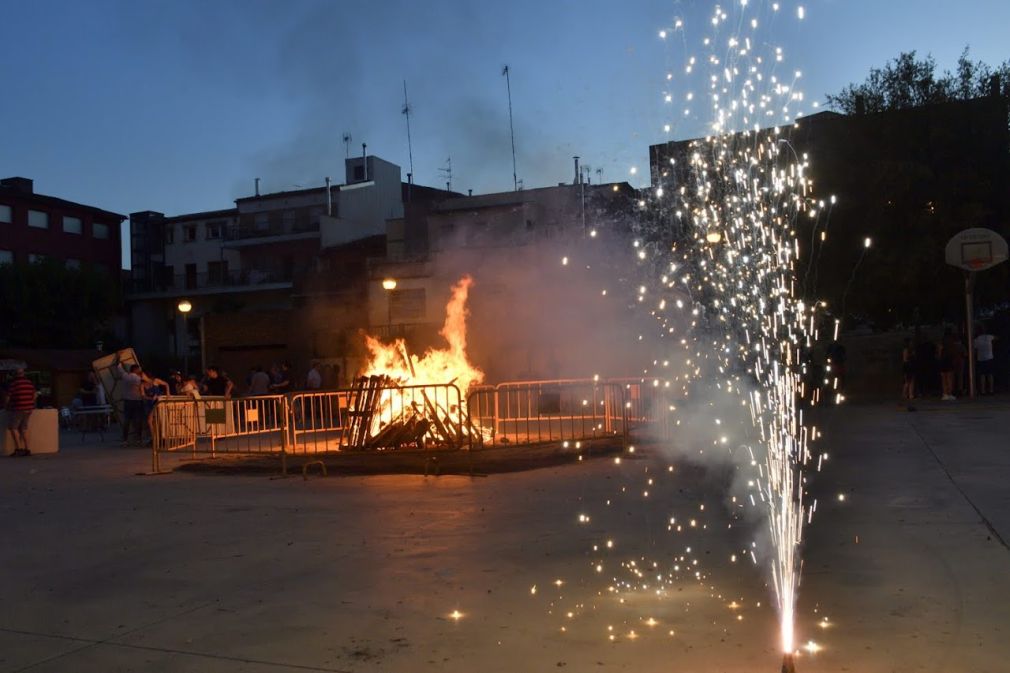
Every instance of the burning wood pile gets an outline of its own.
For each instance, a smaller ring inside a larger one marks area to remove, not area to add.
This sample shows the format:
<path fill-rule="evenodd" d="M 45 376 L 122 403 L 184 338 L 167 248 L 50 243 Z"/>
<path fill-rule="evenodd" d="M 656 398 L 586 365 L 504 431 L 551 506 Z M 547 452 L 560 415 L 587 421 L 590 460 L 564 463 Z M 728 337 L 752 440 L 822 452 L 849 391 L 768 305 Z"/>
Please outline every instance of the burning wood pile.
<path fill-rule="evenodd" d="M 409 353 L 406 344 L 401 338 L 388 345 L 371 336 L 366 336 L 366 345 L 371 355 L 363 376 L 357 380 L 352 398 L 350 439 L 353 445 L 373 449 L 433 445 L 458 448 L 469 436 L 470 430 L 465 396 L 470 387 L 482 383 L 484 373 L 469 362 L 466 352 L 466 302 L 473 279 L 466 275 L 453 286 L 450 300 L 446 306 L 446 320 L 440 332 L 449 346 L 444 349 L 431 349 L 419 357 Z"/>

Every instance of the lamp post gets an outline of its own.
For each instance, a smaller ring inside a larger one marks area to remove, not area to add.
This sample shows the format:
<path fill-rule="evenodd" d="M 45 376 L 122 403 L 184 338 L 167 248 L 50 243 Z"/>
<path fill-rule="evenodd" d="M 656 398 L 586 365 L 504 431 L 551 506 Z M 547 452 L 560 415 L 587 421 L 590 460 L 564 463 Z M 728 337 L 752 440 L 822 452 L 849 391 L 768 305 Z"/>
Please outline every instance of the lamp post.
<path fill-rule="evenodd" d="M 382 281 L 382 286 L 387 294 L 387 327 L 388 337 L 392 340 L 392 325 L 391 321 L 392 309 L 392 292 L 397 286 L 397 281 L 392 278 L 387 278 Z"/>
<path fill-rule="evenodd" d="M 184 375 L 188 375 L 189 371 L 188 367 L 189 361 L 189 345 L 188 322 L 188 316 L 192 309 L 192 303 L 188 300 L 184 299 L 178 302 L 177 309 L 183 317 L 183 324 L 184 328 L 183 333 L 184 365 Z"/>

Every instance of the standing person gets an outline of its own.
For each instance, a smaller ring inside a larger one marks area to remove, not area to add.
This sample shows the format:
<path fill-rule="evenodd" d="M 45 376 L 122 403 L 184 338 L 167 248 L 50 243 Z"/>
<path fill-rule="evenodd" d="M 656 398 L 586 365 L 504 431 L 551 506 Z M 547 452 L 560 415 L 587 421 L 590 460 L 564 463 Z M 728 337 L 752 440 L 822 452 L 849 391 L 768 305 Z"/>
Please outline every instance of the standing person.
<path fill-rule="evenodd" d="M 222 373 L 219 367 L 212 365 L 206 368 L 206 377 L 203 383 L 203 391 L 204 395 L 221 396 L 226 399 L 230 399 L 234 384 L 226 375 Z"/>
<path fill-rule="evenodd" d="M 310 365 L 310 368 L 306 375 L 305 384 L 305 390 L 309 393 L 318 393 L 322 386 L 322 376 L 319 369 L 319 361 L 313 360 Z M 322 395 L 312 395 L 310 399 L 310 417 L 304 420 L 310 423 L 313 428 L 318 427 L 319 421 L 322 417 L 322 413 L 324 398 Z"/>
<path fill-rule="evenodd" d="M 168 385 L 169 387 L 168 394 L 174 396 L 183 394 L 181 391 L 184 381 L 181 372 L 177 370 L 173 370 L 170 374 L 168 380 Z"/>
<path fill-rule="evenodd" d="M 145 400 L 143 370 L 138 364 L 131 365 L 128 370 L 119 362 L 118 353 L 115 360 L 120 374 L 119 378 L 125 386 L 123 393 L 123 420 L 122 441 L 124 446 L 128 446 L 132 428 L 136 427 L 137 444 L 143 444 L 143 426 L 145 418 L 144 401 Z"/>
<path fill-rule="evenodd" d="M 185 395 L 196 399 L 200 399 L 199 385 L 197 383 L 195 375 L 188 374 L 180 388 L 178 394 L 181 395 Z"/>
<path fill-rule="evenodd" d="M 263 370 L 261 366 L 255 366 L 252 371 L 246 392 L 246 396 L 263 396 L 269 394 L 271 381 L 270 376 Z"/>
<path fill-rule="evenodd" d="M 322 385 L 322 377 L 319 368 L 319 363 L 317 360 L 313 360 L 306 376 L 305 389 L 311 392 L 318 391 Z"/>
<path fill-rule="evenodd" d="M 142 377 L 144 381 L 144 409 L 145 417 L 152 441 L 156 433 L 155 418 L 153 412 L 159 398 L 169 394 L 170 387 L 169 383 L 157 377 L 153 377 L 145 373 Z"/>
<path fill-rule="evenodd" d="M 272 394 L 285 394 L 289 392 L 291 388 L 290 371 L 290 362 L 284 361 L 279 368 L 275 366 L 274 371 L 273 383 L 269 386 Z"/>
<path fill-rule="evenodd" d="M 979 325 L 978 334 L 974 340 L 974 347 L 976 355 L 976 371 L 978 382 L 978 391 L 980 395 L 991 395 L 994 391 L 994 370 L 995 366 L 993 344 L 996 338 L 986 330 L 985 325 Z"/>
<path fill-rule="evenodd" d="M 915 349 L 910 338 L 904 338 L 904 346 L 901 354 L 902 362 L 902 372 L 903 378 L 902 399 L 909 402 L 915 398 L 915 380 L 916 374 L 915 353 Z"/>
<path fill-rule="evenodd" d="M 941 390 L 942 394 L 941 399 L 945 401 L 952 401 L 956 399 L 953 393 L 955 375 L 956 347 L 953 333 L 950 329 L 946 329 L 941 343 L 939 349 L 939 365 L 941 380 Z"/>
<path fill-rule="evenodd" d="M 25 375 L 23 368 L 18 368 L 7 390 L 7 404 L 10 414 L 8 428 L 14 440 L 15 450 L 12 457 L 30 456 L 31 452 L 28 445 L 28 428 L 31 415 L 36 405 L 36 388 Z"/>

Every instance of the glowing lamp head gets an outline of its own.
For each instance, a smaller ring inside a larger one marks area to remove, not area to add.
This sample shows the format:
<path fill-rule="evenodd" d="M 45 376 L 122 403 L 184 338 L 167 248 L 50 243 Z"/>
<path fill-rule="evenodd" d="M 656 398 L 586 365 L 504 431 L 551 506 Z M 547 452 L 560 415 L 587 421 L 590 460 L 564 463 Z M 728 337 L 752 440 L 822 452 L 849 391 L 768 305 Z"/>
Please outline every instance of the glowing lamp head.
<path fill-rule="evenodd" d="M 706 234 L 706 241 L 712 244 L 716 244 L 720 242 L 722 237 L 721 233 L 717 231 L 711 231 Z"/>
<path fill-rule="evenodd" d="M 185 315 L 189 313 L 192 309 L 192 305 L 190 301 L 185 299 L 178 302 L 177 308 L 179 312 Z"/>
<path fill-rule="evenodd" d="M 388 291 L 394 290 L 397 286 L 397 281 L 391 278 L 387 278 L 382 281 L 382 288 Z"/>

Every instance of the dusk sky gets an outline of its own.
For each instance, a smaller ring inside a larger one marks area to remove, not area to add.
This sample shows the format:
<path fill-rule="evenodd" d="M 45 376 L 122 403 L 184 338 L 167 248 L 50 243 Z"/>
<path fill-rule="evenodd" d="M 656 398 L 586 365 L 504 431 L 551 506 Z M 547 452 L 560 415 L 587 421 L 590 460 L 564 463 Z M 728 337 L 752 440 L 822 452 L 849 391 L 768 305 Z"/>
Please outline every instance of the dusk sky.
<path fill-rule="evenodd" d="M 170 214 L 230 207 L 234 198 L 250 194 L 257 175 L 265 192 L 323 184 L 324 175 L 343 182 L 344 132 L 352 134 L 354 155 L 366 141 L 369 152 L 402 165 L 405 180 L 408 162 L 402 103 L 404 78 L 410 94 L 416 182 L 444 186 L 439 170 L 451 155 L 454 190 L 482 192 L 511 189 L 512 177 L 503 63 L 511 66 L 519 176 L 529 189 L 572 179 L 571 156 L 577 154 L 607 181 L 629 179 L 630 166 L 648 167 L 647 146 L 664 139 L 663 74 L 683 56 L 683 46 L 658 39 L 658 31 L 683 16 L 687 42 L 700 39 L 714 2 L 678 0 L 624 2 L 517 0 L 510 2 L 366 2 L 280 1 L 51 2 L 4 2 L 4 37 L 0 44 L 0 175 L 33 177 L 38 191 L 124 213 L 152 208 Z M 942 68 L 951 68 L 964 45 L 971 45 L 973 58 L 996 64 L 1010 57 L 1006 42 L 1010 3 L 1006 0 L 808 0 L 804 22 L 796 18 L 796 1 L 782 0 L 783 11 L 765 35 L 785 48 L 789 67 L 804 70 L 803 90 L 812 101 L 838 89 L 905 50 L 933 53 Z M 685 122 L 670 135 L 684 138 L 701 128 Z M 642 185 L 649 173 L 642 169 L 631 181 Z"/>

